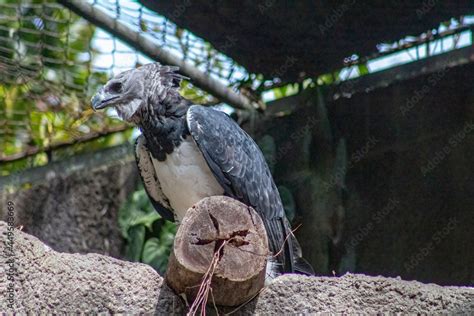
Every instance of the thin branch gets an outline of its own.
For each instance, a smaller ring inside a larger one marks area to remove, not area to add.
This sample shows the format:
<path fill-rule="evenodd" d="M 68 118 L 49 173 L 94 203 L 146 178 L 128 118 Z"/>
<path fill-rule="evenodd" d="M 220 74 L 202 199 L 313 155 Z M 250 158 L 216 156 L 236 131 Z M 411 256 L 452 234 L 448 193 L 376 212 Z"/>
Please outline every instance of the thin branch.
<path fill-rule="evenodd" d="M 70 140 L 61 142 L 54 143 L 51 145 L 43 147 L 31 147 L 24 151 L 19 153 L 7 156 L 0 157 L 0 163 L 10 162 L 32 156 L 36 155 L 36 154 L 48 152 L 80 143 L 91 141 L 113 133 L 122 132 L 132 127 L 128 125 L 120 125 L 120 126 L 108 128 L 104 130 L 97 132 L 90 133 L 81 137 L 74 138 Z"/>

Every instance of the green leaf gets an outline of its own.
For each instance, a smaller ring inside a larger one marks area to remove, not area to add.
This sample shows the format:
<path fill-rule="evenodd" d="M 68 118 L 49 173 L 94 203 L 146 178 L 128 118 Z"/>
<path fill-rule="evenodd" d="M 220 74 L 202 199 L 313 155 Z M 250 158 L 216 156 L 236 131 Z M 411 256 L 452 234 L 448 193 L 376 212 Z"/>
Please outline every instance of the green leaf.
<path fill-rule="evenodd" d="M 153 238 L 148 239 L 145 244 L 143 248 L 142 262 L 150 265 L 154 268 L 159 271 L 165 267 L 167 263 L 168 259 L 167 247 L 156 237 L 151 237 Z"/>
<path fill-rule="evenodd" d="M 145 227 L 140 225 L 141 226 L 134 226 L 129 228 L 128 233 L 129 238 L 128 239 L 128 243 L 126 247 L 126 256 L 129 260 L 134 261 L 140 261 L 143 246 L 145 239 Z"/>
<path fill-rule="evenodd" d="M 288 88 L 288 85 L 282 87 L 273 89 L 274 94 L 276 99 L 278 99 L 282 98 L 286 96 L 286 92 Z"/>
<path fill-rule="evenodd" d="M 143 225 L 149 229 L 151 232 L 152 228 L 152 225 L 155 221 L 160 219 L 162 217 L 156 212 L 152 212 L 154 213 L 150 213 L 138 216 L 134 218 L 130 221 L 130 225 L 132 226 L 139 225 Z"/>
<path fill-rule="evenodd" d="M 148 27 L 144 20 L 140 20 L 140 27 L 141 31 L 146 32 L 147 32 L 148 28 Z"/>
<path fill-rule="evenodd" d="M 332 74 L 330 72 L 329 74 L 325 74 L 321 75 L 318 77 L 318 81 L 321 81 L 323 85 L 324 84 L 329 85 L 333 83 L 334 82 L 334 78 Z"/>
<path fill-rule="evenodd" d="M 128 233 L 129 228 L 133 226 L 140 225 L 147 226 L 148 230 L 152 231 L 152 226 L 155 221 L 162 217 L 156 212 L 152 206 L 146 193 L 143 187 L 139 187 L 141 188 L 135 191 L 122 207 L 119 209 L 118 220 L 119 226 L 121 230 L 123 236 L 127 239 L 129 238 Z"/>
<path fill-rule="evenodd" d="M 366 64 L 360 64 L 358 65 L 357 65 L 359 73 L 361 76 L 364 75 L 368 74 L 369 72 L 368 68 Z"/>

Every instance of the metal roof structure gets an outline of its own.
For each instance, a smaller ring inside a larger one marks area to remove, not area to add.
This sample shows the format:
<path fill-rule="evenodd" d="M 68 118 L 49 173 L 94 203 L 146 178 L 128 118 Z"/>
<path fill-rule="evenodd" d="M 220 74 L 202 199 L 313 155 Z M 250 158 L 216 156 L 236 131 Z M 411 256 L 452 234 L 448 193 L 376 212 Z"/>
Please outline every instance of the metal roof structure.
<path fill-rule="evenodd" d="M 380 0 L 363 2 L 351 0 L 325 1 L 304 0 L 300 1 L 277 1 L 273 0 L 253 1 L 248 0 L 240 1 L 163 1 L 139 0 L 143 5 L 161 14 L 180 26 L 207 40 L 215 47 L 221 50 L 252 73 L 262 73 L 266 78 L 279 77 L 284 81 L 295 81 L 302 77 L 312 77 L 339 69 L 355 54 L 361 57 L 372 55 L 392 46 L 407 36 L 413 36 L 415 41 L 423 32 L 426 38 L 436 37 L 436 30 L 441 22 L 449 22 L 451 18 L 461 19 L 464 15 L 474 14 L 474 2 L 466 0 L 454 1 L 428 1 L 424 0 L 406 1 L 384 1 Z"/>

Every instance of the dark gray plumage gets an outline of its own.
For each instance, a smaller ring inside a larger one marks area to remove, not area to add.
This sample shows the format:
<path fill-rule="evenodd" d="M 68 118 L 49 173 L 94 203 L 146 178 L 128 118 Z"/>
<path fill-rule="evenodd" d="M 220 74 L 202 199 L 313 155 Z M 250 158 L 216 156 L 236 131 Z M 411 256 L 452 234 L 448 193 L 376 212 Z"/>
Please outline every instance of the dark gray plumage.
<path fill-rule="evenodd" d="M 290 250 L 292 246 L 292 239 L 288 240 L 287 249 L 282 249 L 286 236 L 291 234 L 288 224 L 285 217 L 284 210 L 279 194 L 268 167 L 260 150 L 251 137 L 245 132 L 228 116 L 222 112 L 200 106 L 192 106 L 188 111 L 188 127 L 190 132 L 204 156 L 206 161 L 219 182 L 225 190 L 225 194 L 255 208 L 263 220 L 268 234 L 270 251 L 276 253 L 282 250 L 278 261 L 283 264 L 285 272 L 294 272 L 292 261 L 293 255 Z"/>
<path fill-rule="evenodd" d="M 182 76 L 176 73 L 177 68 L 156 64 L 151 64 L 120 74 L 108 82 L 94 97 L 92 101 L 94 109 L 115 106 L 120 117 L 139 126 L 143 134 L 137 141 L 136 148 L 137 162 L 144 185 L 156 210 L 166 219 L 182 218 L 188 208 L 205 196 L 225 194 L 255 208 L 265 224 L 272 253 L 276 253 L 283 249 L 277 257 L 278 265 L 275 272 L 298 272 L 311 274 L 313 268 L 302 259 L 299 244 L 291 233 L 284 211 L 279 194 L 268 167 L 260 150 L 250 136 L 246 133 L 227 115 L 214 109 L 191 104 L 179 94 L 178 87 Z M 285 236 L 290 236 L 286 243 Z M 182 190 L 187 194 L 179 194 Z"/>

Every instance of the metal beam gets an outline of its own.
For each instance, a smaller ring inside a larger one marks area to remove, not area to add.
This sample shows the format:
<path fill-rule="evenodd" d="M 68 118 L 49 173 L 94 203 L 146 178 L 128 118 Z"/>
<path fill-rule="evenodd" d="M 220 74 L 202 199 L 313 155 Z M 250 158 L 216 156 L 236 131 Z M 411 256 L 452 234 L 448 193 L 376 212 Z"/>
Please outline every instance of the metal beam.
<path fill-rule="evenodd" d="M 457 49 L 414 61 L 413 62 L 390 68 L 345 81 L 334 87 L 333 95 L 334 99 L 345 95 L 349 96 L 355 93 L 370 91 L 374 89 L 387 87 L 396 82 L 408 80 L 412 78 L 437 72 L 443 72 L 447 69 L 474 62 L 474 46 L 470 45 L 466 47 Z"/>
<path fill-rule="evenodd" d="M 227 86 L 205 74 L 194 66 L 158 45 L 150 41 L 142 34 L 129 28 L 128 26 L 110 16 L 105 12 L 82 0 L 58 0 L 58 2 L 99 27 L 105 30 L 140 51 L 151 58 L 164 64 L 178 66 L 182 74 L 192 79 L 194 85 L 213 95 L 222 101 L 238 109 L 255 109 L 256 105 L 243 95 L 237 93 Z"/>
<path fill-rule="evenodd" d="M 366 93 L 378 88 L 385 89 L 393 84 L 422 76 L 424 76 L 438 72 L 442 73 L 448 69 L 462 66 L 467 64 L 474 63 L 474 46 L 472 45 L 466 47 L 446 52 L 438 55 L 432 56 L 377 72 L 368 74 L 357 78 L 348 80 L 336 85 L 329 85 L 328 99 L 336 100 L 345 96 L 351 96 L 358 93 Z M 266 112 L 268 118 L 286 115 L 296 112 L 307 106 L 314 106 L 315 92 L 316 88 L 309 88 L 298 94 L 268 102 Z"/>

